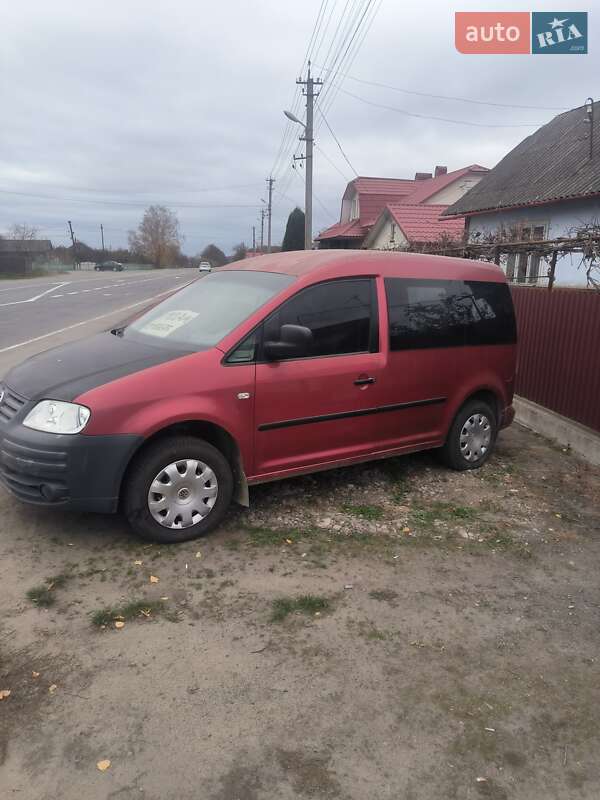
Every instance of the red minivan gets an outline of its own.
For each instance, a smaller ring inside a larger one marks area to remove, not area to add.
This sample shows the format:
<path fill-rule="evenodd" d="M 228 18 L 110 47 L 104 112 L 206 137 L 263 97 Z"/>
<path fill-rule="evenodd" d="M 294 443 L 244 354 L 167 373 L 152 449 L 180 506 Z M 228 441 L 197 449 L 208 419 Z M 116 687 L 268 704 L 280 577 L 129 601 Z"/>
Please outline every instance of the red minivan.
<path fill-rule="evenodd" d="M 447 465 L 459 470 L 477 468 L 490 456 L 499 429 L 511 423 L 516 354 L 516 327 L 510 292 L 502 271 L 494 265 L 468 260 L 404 253 L 328 250 L 281 253 L 234 263 L 193 282 L 122 327 L 39 354 L 13 369 L 0 387 L 0 480 L 17 498 L 26 502 L 104 512 L 123 510 L 136 533 L 155 542 L 179 542 L 203 534 L 222 520 L 232 499 L 248 505 L 248 485 L 425 449 L 439 448 Z"/>

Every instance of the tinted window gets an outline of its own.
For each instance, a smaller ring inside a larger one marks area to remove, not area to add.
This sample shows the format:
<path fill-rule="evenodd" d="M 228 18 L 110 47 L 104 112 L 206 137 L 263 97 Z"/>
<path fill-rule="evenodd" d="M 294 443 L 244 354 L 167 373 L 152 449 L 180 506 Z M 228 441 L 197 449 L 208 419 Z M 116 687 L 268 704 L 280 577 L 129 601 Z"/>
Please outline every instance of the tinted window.
<path fill-rule="evenodd" d="M 513 305 L 510 290 L 507 284 L 499 283 L 470 281 L 464 284 L 466 292 L 470 292 L 473 312 L 468 331 L 468 344 L 474 345 L 481 344 L 504 344 L 516 342 L 516 326 Z"/>
<path fill-rule="evenodd" d="M 247 270 L 233 271 L 213 272 L 177 292 L 138 318 L 124 330 L 124 336 L 168 347 L 180 345 L 188 348 L 199 349 L 213 346 L 272 297 L 293 282 L 294 278 L 286 275 Z"/>
<path fill-rule="evenodd" d="M 390 350 L 429 348 L 514 342 L 516 338 L 514 318 L 510 293 L 507 285 L 498 283 L 399 279 L 385 279 L 390 329 Z"/>
<path fill-rule="evenodd" d="M 392 350 L 458 346 L 466 344 L 466 320 L 471 310 L 455 303 L 453 282 L 404 279 L 385 279 L 390 329 L 390 346 Z"/>
<path fill-rule="evenodd" d="M 334 281 L 310 287 L 300 292 L 289 300 L 266 321 L 264 335 L 265 340 L 279 341 L 281 325 L 292 324 L 308 327 L 312 332 L 313 338 L 310 357 L 350 353 L 374 351 L 378 349 L 376 325 L 373 325 L 373 336 L 371 329 L 371 319 L 377 317 L 371 310 L 376 307 L 372 281 L 368 279 L 351 279 Z"/>

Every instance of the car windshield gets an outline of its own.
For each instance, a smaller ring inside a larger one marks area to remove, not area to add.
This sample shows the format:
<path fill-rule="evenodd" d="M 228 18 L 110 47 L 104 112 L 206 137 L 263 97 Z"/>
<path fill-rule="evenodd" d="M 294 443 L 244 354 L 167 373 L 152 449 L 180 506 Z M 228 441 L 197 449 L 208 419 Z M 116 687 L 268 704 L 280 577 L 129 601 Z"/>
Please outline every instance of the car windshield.
<path fill-rule="evenodd" d="M 272 297 L 292 283 L 294 278 L 283 274 L 254 271 L 213 272 L 187 286 L 135 320 L 121 332 L 124 337 L 168 347 L 179 346 L 185 349 L 204 349 L 215 345 Z"/>

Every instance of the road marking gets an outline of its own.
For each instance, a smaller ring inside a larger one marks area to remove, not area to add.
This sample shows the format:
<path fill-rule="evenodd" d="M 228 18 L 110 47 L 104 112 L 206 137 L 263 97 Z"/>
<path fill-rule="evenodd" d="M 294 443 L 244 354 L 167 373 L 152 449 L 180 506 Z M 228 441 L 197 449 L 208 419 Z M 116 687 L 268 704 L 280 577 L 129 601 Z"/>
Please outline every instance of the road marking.
<path fill-rule="evenodd" d="M 74 292 L 69 292 L 66 294 L 71 295 L 75 295 L 79 293 L 78 291 L 72 291 Z"/>
<path fill-rule="evenodd" d="M 67 285 L 72 282 L 63 282 L 31 298 L 25 300 L 13 301 L 6 303 L 0 304 L 0 307 L 11 306 L 19 304 L 30 303 L 34 302 L 39 299 L 48 294 L 57 290 L 57 289 Z"/>
<path fill-rule="evenodd" d="M 174 287 L 153 296 L 121 308 L 71 325 L 33 338 L 20 343 L 14 344 L 0 349 L 0 353 L 8 352 L 12 350 L 65 332 L 116 314 L 130 310 L 142 304 L 149 304 L 153 300 L 166 294 L 170 294 L 174 292 Z M 183 288 L 194 281 L 190 281 L 188 284 L 184 284 L 181 288 Z"/>
<path fill-rule="evenodd" d="M 51 299 L 54 299 L 63 297 L 63 294 L 57 294 L 55 295 L 51 295 Z"/>
<path fill-rule="evenodd" d="M 110 293 L 103 293 L 103 296 L 108 297 L 112 296 L 112 294 Z"/>

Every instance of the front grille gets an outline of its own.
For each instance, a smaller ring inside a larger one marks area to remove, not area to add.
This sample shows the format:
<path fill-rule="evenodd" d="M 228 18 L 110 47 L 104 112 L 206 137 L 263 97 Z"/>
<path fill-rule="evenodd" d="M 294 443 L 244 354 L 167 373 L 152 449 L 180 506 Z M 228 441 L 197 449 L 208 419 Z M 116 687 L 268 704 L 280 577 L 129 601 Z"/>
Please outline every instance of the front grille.
<path fill-rule="evenodd" d="M 4 439 L 0 445 L 0 480 L 18 497 L 26 501 L 43 503 L 54 502 L 64 502 L 68 497 L 68 490 L 66 478 L 67 464 L 67 452 L 59 450 L 35 448 L 23 445 Z M 51 496 L 47 493 L 51 488 Z M 41 490 L 46 486 L 46 492 Z"/>
<path fill-rule="evenodd" d="M 19 395 L 8 387 L 5 387 L 4 391 L 4 395 L 0 403 L 0 422 L 8 422 L 21 410 L 27 401 L 27 399 Z"/>

